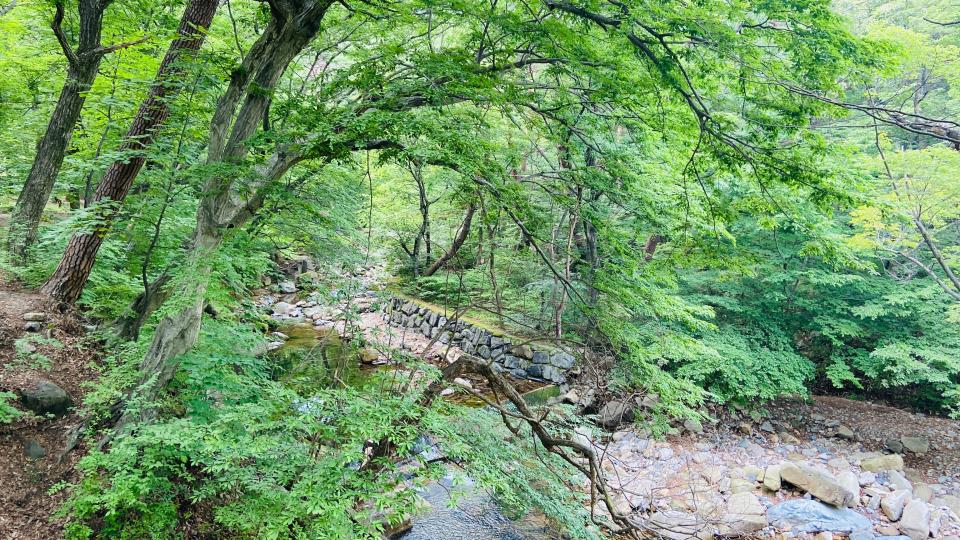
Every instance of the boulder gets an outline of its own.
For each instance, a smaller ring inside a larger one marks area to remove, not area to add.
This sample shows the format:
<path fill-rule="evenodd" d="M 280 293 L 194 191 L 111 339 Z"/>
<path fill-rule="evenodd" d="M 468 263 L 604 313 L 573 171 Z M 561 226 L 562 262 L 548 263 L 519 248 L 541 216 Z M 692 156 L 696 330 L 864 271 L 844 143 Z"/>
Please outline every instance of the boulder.
<path fill-rule="evenodd" d="M 274 315 L 285 315 L 290 313 L 294 308 L 292 304 L 285 302 L 278 302 L 273 305 L 272 311 Z"/>
<path fill-rule="evenodd" d="M 787 462 L 781 465 L 780 475 L 782 480 L 806 491 L 823 502 L 839 507 L 853 506 L 857 500 L 857 494 L 847 489 L 826 473 L 812 468 Z"/>
<path fill-rule="evenodd" d="M 672 540 L 713 539 L 712 524 L 694 514 L 675 510 L 666 510 L 651 514 L 647 524 L 652 531 L 661 537 Z"/>
<path fill-rule="evenodd" d="M 902 474 L 894 469 L 888 472 L 889 485 L 896 489 L 901 490 L 912 491 L 913 489 L 912 483 Z"/>
<path fill-rule="evenodd" d="M 51 381 L 39 378 L 25 389 L 20 391 L 20 397 L 24 407 L 38 415 L 52 414 L 60 416 L 66 413 L 73 404 L 68 394 L 60 387 Z"/>
<path fill-rule="evenodd" d="M 537 351 L 532 354 L 532 361 L 536 364 L 545 364 L 549 363 L 549 355 L 541 351 Z"/>
<path fill-rule="evenodd" d="M 360 358 L 361 362 L 366 364 L 370 364 L 377 360 L 379 356 L 378 350 L 370 347 L 365 347 L 359 351 Z"/>
<path fill-rule="evenodd" d="M 840 425 L 836 431 L 836 436 L 843 439 L 850 440 L 855 440 L 856 436 L 852 429 L 844 425 Z"/>
<path fill-rule="evenodd" d="M 916 454 L 924 454 L 930 451 L 929 439 L 923 437 L 916 437 L 902 436 L 900 441 L 904 449 L 908 452 Z"/>
<path fill-rule="evenodd" d="M 278 284 L 279 291 L 285 294 L 291 294 L 297 292 L 297 288 L 295 284 L 291 281 L 283 281 Z"/>
<path fill-rule="evenodd" d="M 720 526 L 720 533 L 725 536 L 748 536 L 768 526 L 766 510 L 755 494 L 746 492 L 734 494 L 728 499 L 723 522 Z"/>
<path fill-rule="evenodd" d="M 779 529 L 788 530 L 794 533 L 799 532 L 815 533 L 825 531 L 850 534 L 855 531 L 872 528 L 872 524 L 869 519 L 850 509 L 833 507 L 814 500 L 804 499 L 793 499 L 773 506 L 768 511 L 767 516 L 771 524 Z"/>
<path fill-rule="evenodd" d="M 522 345 L 518 346 L 514 346 L 512 350 L 513 354 L 520 357 L 528 360 L 532 360 L 534 353 L 532 349 L 529 345 Z"/>
<path fill-rule="evenodd" d="M 911 499 L 906 505 L 899 523 L 900 531 L 913 540 L 924 540 L 929 536 L 931 511 L 929 506 L 925 503 L 916 499 Z"/>
<path fill-rule="evenodd" d="M 763 478 L 763 487 L 769 491 L 776 492 L 780 490 L 781 486 L 781 482 L 780 465 L 770 465 L 765 470 Z"/>
<path fill-rule="evenodd" d="M 933 505 L 939 507 L 947 507 L 960 517 L 960 497 L 952 495 L 945 495 L 936 499 L 932 503 Z"/>
<path fill-rule="evenodd" d="M 904 465 L 903 458 L 897 454 L 891 454 L 887 455 L 880 455 L 866 458 L 861 461 L 861 469 L 872 472 L 881 472 L 891 470 L 903 471 Z"/>
<path fill-rule="evenodd" d="M 607 403 L 603 406 L 598 415 L 598 423 L 607 428 L 614 428 L 622 423 L 632 422 L 634 414 L 633 406 L 628 402 L 615 400 Z"/>
<path fill-rule="evenodd" d="M 860 485 L 858 477 L 856 474 L 849 470 L 844 470 L 836 475 L 836 481 L 848 491 L 855 494 L 859 499 L 860 489 Z"/>
<path fill-rule="evenodd" d="M 904 490 L 898 490 L 881 497 L 880 508 L 890 521 L 898 521 L 901 517 L 905 506 L 907 502 L 911 497 L 911 492 Z"/>
<path fill-rule="evenodd" d="M 688 419 L 683 422 L 683 427 L 688 431 L 695 434 L 702 434 L 704 431 L 701 422 L 697 419 Z"/>
<path fill-rule="evenodd" d="M 575 361 L 574 357 L 569 354 L 564 352 L 560 352 L 555 354 L 550 357 L 550 364 L 560 369 L 569 369 L 573 367 Z"/>

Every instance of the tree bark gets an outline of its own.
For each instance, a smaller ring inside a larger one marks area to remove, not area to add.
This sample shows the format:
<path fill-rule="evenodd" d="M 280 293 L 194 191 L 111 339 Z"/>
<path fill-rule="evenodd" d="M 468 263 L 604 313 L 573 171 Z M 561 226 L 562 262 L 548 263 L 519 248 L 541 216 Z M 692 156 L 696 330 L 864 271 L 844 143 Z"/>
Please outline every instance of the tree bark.
<path fill-rule="evenodd" d="M 77 50 L 72 50 L 61 27 L 64 16 L 63 2 L 56 3 L 56 13 L 51 25 L 68 61 L 67 77 L 45 132 L 38 143 L 33 164 L 11 215 L 7 239 L 7 247 L 13 262 L 20 264 L 25 261 L 28 248 L 35 242 L 42 213 L 52 191 L 88 91 L 96 78 L 100 62 L 109 49 L 101 46 L 101 33 L 103 13 L 111 0 L 80 0 L 78 7 L 80 24 Z"/>
<path fill-rule="evenodd" d="M 472 219 L 475 211 L 475 205 L 471 203 L 468 207 L 466 213 L 464 220 L 453 241 L 449 249 L 434 262 L 429 268 L 424 271 L 423 275 L 428 277 L 431 276 L 443 267 L 450 259 L 454 257 L 465 242 L 470 232 Z"/>
<path fill-rule="evenodd" d="M 136 396 L 149 404 L 161 393 L 178 369 L 177 357 L 192 347 L 199 333 L 207 286 L 212 273 L 210 259 L 222 242 L 225 229 L 242 227 L 264 203 L 263 190 L 302 159 L 302 154 L 280 147 L 268 161 L 255 169 L 256 177 L 244 182 L 229 174 L 217 174 L 207 179 L 197 213 L 197 224 L 187 256 L 191 286 L 176 293 L 190 299 L 187 306 L 161 319 L 140 368 L 140 384 L 135 390 Z M 247 141 L 261 125 L 273 89 L 290 62 L 318 34 L 323 17 L 334 0 L 274 0 L 270 2 L 272 17 L 268 26 L 234 73 L 229 87 L 218 101 L 211 123 L 207 163 L 240 162 L 248 153 Z M 123 433 L 137 419 L 149 419 L 153 414 L 149 405 L 139 411 L 125 411 L 117 423 L 116 430 Z"/>
<path fill-rule="evenodd" d="M 198 50 L 202 45 L 206 34 L 204 30 L 210 25 L 218 5 L 217 0 L 192 0 L 185 9 L 178 29 L 178 37 L 172 41 L 158 71 L 154 82 L 125 137 L 120 150 L 131 158 L 113 162 L 98 185 L 93 198 L 94 210 L 100 222 L 93 232 L 73 235 L 67 246 L 58 267 L 40 291 L 56 300 L 70 304 L 78 299 L 88 279 L 101 244 L 133 183 L 146 161 L 146 149 L 151 145 L 158 130 L 168 118 L 170 111 L 168 101 L 179 89 L 179 80 L 184 72 L 184 65 L 178 61 L 182 55 Z"/>

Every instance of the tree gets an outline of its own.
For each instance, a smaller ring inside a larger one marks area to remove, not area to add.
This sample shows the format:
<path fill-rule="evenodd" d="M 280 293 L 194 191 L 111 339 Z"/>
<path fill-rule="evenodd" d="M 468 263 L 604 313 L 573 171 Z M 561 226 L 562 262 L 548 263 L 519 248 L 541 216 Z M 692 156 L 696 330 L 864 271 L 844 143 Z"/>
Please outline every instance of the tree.
<path fill-rule="evenodd" d="M 89 276 L 103 239 L 146 160 L 145 151 L 151 144 L 157 132 L 170 114 L 169 101 L 182 85 L 178 78 L 185 72 L 182 67 L 183 57 L 201 47 L 217 7 L 217 0 L 191 0 L 184 10 L 177 33 L 177 38 L 172 41 L 160 66 L 154 82 L 125 136 L 121 150 L 126 156 L 111 165 L 98 185 L 93 198 L 98 223 L 94 231 L 76 234 L 72 237 L 56 270 L 40 290 L 58 301 L 71 304 L 78 299 Z"/>
<path fill-rule="evenodd" d="M 135 42 L 106 46 L 101 45 L 102 24 L 104 13 L 113 0 L 78 0 L 79 29 L 76 49 L 72 48 L 62 26 L 65 14 L 64 1 L 58 1 L 55 5 L 55 13 L 51 26 L 67 60 L 67 73 L 65 82 L 44 134 L 37 145 L 34 161 L 11 216 L 7 239 L 7 248 L 14 261 L 22 263 L 25 259 L 28 248 L 34 243 L 42 213 L 53 189 L 72 135 L 74 127 L 78 120 L 87 94 L 97 75 L 101 59 L 110 52 L 139 43 Z"/>

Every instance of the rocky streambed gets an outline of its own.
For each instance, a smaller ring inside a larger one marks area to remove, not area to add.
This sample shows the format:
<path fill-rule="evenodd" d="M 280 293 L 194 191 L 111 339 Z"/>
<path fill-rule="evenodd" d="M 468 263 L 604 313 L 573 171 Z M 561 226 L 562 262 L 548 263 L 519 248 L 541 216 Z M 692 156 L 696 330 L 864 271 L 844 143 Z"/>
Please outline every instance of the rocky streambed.
<path fill-rule="evenodd" d="M 810 405 L 782 400 L 769 416 L 755 421 L 736 414 L 721 414 L 719 424 L 705 428 L 689 425 L 684 434 L 657 441 L 632 428 L 592 438 L 608 482 L 617 494 L 618 510 L 646 521 L 652 531 L 668 539 L 729 537 L 782 538 L 917 540 L 936 538 L 955 540 L 960 533 L 960 472 L 954 468 L 914 468 L 929 466 L 931 454 L 940 453 L 949 464 L 955 450 L 942 441 L 933 446 L 927 437 L 912 435 L 931 421 L 951 425 L 949 420 L 912 415 L 914 422 L 894 427 L 907 433 L 900 436 L 902 454 L 887 452 L 858 436 L 859 426 L 851 427 L 832 417 L 810 412 Z M 830 411 L 841 417 L 845 400 L 832 399 Z M 863 408 L 863 403 L 850 403 L 850 407 Z M 798 413 L 804 420 L 797 424 Z"/>
<path fill-rule="evenodd" d="M 620 512 L 630 514 L 654 535 L 669 539 L 734 537 L 887 540 L 959 539 L 960 519 L 960 423 L 838 398 L 818 398 L 811 403 L 785 400 L 770 404 L 767 416 L 715 410 L 716 424 L 685 423 L 679 433 L 658 441 L 636 427 L 614 431 L 617 426 L 643 414 L 649 397 L 634 404 L 614 402 L 601 406 L 594 417 L 598 430 L 578 434 L 593 444 Z M 407 301 L 389 300 L 385 311 L 374 292 L 361 292 L 342 305 L 330 308 L 311 298 L 301 299 L 283 291 L 259 300 L 280 323 L 301 323 L 313 331 L 360 335 L 369 346 L 362 359 L 369 364 L 391 362 L 392 351 L 403 350 L 442 365 L 467 352 L 503 358 L 502 368 L 521 382 L 530 377 L 534 351 L 516 351 L 507 341 L 462 325 L 450 327 L 442 316 Z M 517 525 L 503 517 L 489 498 L 480 493 L 464 499 L 463 507 L 444 509 L 442 504 L 415 520 L 409 538 L 545 539 L 561 537 L 546 527 Z M 338 317 L 347 307 L 359 314 L 351 321 Z M 565 399 L 575 402 L 583 401 L 574 390 Z M 516 367 L 506 366 L 507 359 L 526 361 Z M 594 509 L 602 517 L 603 507 Z"/>

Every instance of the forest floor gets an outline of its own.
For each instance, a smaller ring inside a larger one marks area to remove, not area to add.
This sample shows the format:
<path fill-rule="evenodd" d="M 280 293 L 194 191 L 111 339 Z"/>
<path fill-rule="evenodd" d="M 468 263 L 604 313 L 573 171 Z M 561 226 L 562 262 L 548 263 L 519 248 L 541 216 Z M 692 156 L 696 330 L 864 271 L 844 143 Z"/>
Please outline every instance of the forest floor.
<path fill-rule="evenodd" d="M 63 416 L 44 418 L 35 416 L 0 425 L 0 536 L 3 540 L 40 539 L 45 540 L 62 537 L 63 520 L 52 516 L 66 498 L 66 492 L 49 493 L 50 488 L 61 482 L 69 482 L 78 479 L 73 465 L 85 453 L 81 447 L 60 459 L 70 433 L 81 421 L 73 409 Z M 71 314 L 58 314 L 37 294 L 22 289 L 11 283 L 0 281 L 0 392 L 11 392 L 18 396 L 39 381 L 50 381 L 65 391 L 73 403 L 81 403 L 90 383 L 97 378 L 96 359 L 98 352 L 86 339 L 81 323 Z M 29 313 L 47 314 L 40 331 L 28 333 L 25 329 L 24 315 Z"/>

